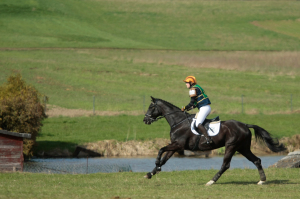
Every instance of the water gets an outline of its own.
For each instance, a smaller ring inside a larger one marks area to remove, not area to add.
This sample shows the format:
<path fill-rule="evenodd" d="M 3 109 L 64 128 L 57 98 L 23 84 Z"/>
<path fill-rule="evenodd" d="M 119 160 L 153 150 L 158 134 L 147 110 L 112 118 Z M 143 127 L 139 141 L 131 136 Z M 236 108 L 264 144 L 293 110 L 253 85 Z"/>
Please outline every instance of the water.
<path fill-rule="evenodd" d="M 138 172 L 150 172 L 155 166 L 155 157 L 124 157 L 120 158 L 88 158 L 50 159 L 34 159 L 29 162 L 25 162 L 23 172 L 61 173 L 71 173 L 75 174 L 78 173 L 117 172 L 127 171 Z M 220 169 L 223 161 L 223 156 L 216 156 L 207 158 L 197 157 L 173 157 L 162 167 L 162 171 L 198 170 Z M 230 169 L 241 168 L 256 169 L 255 165 L 244 157 L 237 155 L 232 158 Z M 260 156 L 264 169 L 286 156 Z"/>

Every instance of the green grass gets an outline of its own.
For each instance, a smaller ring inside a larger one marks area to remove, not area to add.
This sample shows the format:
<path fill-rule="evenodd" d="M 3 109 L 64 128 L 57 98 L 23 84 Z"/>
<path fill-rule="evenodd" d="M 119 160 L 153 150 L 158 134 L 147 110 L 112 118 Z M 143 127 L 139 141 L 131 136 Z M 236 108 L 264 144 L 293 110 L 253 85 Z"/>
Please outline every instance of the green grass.
<path fill-rule="evenodd" d="M 90 0 L 84 1 L 66 0 L 62 1 L 56 0 L 49 1 L 37 0 L 26 0 L 20 1 L 2 0 L 0 4 L 0 47 L 26 48 L 37 47 L 118 48 L 169 49 L 188 50 L 300 50 L 300 38 L 292 34 L 286 34 L 286 32 L 293 32 L 294 26 L 284 26 L 285 32 L 278 31 L 274 29 L 266 29 L 252 24 L 253 21 L 271 21 L 279 22 L 289 20 L 298 25 L 300 3 L 295 1 L 205 1 L 191 0 L 187 1 L 173 0 L 162 1 L 156 0 L 147 1 L 137 0 L 102 0 L 96 1 Z"/>
<path fill-rule="evenodd" d="M 82 50 L 47 50 L 17 51 L 0 51 L 0 83 L 5 82 L 7 77 L 14 72 L 19 72 L 28 83 L 34 86 L 42 93 L 48 96 L 50 104 L 68 108 L 93 110 L 93 96 L 95 96 L 96 104 L 96 110 L 105 111 L 117 111 L 142 110 L 149 105 L 151 96 L 168 101 L 179 107 L 184 106 L 189 102 L 188 90 L 182 80 L 189 75 L 195 75 L 200 85 L 204 88 L 212 103 L 212 110 L 217 113 L 240 113 L 242 108 L 241 103 L 241 96 L 244 95 L 243 101 L 245 114 L 262 113 L 268 114 L 286 112 L 291 110 L 291 94 L 293 94 L 293 110 L 300 110 L 299 86 L 300 82 L 299 73 L 300 54 L 296 52 L 276 52 L 272 53 L 268 52 L 189 52 L 183 52 L 124 50 Z"/>
<path fill-rule="evenodd" d="M 259 180 L 259 175 L 256 169 L 234 169 L 226 171 L 216 184 L 209 187 L 204 186 L 215 174 L 218 170 L 173 171 L 175 172 L 163 172 L 153 177 L 153 179 L 149 180 L 143 178 L 144 173 L 103 173 L 83 175 L 42 174 L 22 173 L 0 173 L 0 197 L 3 198 L 112 198 L 116 197 L 137 199 L 142 198 L 234 198 L 298 198 L 300 193 L 299 188 L 299 179 L 300 169 L 275 169 L 265 169 L 268 183 L 262 186 L 255 185 Z"/>
<path fill-rule="evenodd" d="M 300 19 L 299 19 L 295 21 L 291 20 L 275 21 L 263 21 L 253 23 L 258 25 L 257 26 L 261 27 L 265 29 L 274 31 L 275 32 L 287 35 L 298 38 L 300 39 Z"/>
<path fill-rule="evenodd" d="M 29 0 L 18 1 L 2 0 L 0 6 L 0 84 L 4 83 L 9 75 L 18 71 L 27 82 L 49 97 L 49 104 L 71 109 L 93 109 L 93 95 L 96 100 L 96 111 L 141 111 L 147 109 L 151 96 L 163 99 L 180 107 L 185 105 L 190 101 L 183 80 L 187 75 L 194 75 L 211 99 L 213 113 L 227 119 L 246 120 L 242 122 L 261 125 L 275 135 L 281 137 L 299 133 L 296 128 L 300 102 L 299 88 L 300 62 L 299 16 L 300 1 L 208 1 L 188 0 L 190 1 L 170 0 L 163 1 L 155 0 L 148 1 L 136 0 L 88 0 L 84 1 L 70 0 L 59 1 Z M 105 139 L 124 140 L 129 130 L 131 137 L 136 131 L 136 139 L 150 139 L 158 137 L 168 137 L 168 126 L 163 121 L 150 127 L 143 125 L 141 116 L 122 116 L 112 117 L 49 118 L 45 121 L 45 125 L 38 139 L 39 147 L 54 147 L 58 146 L 72 148 L 81 143 Z M 291 93 L 293 102 L 292 107 L 295 114 L 287 115 L 278 115 L 282 113 L 291 113 Z M 242 110 L 241 99 L 243 94 L 244 111 L 247 115 L 240 114 Z M 102 126 L 103 122 L 110 124 Z"/>
<path fill-rule="evenodd" d="M 164 138 L 169 139 L 170 126 L 165 119 L 159 120 L 151 125 L 147 125 L 142 122 L 143 116 L 137 116 L 122 115 L 118 116 L 113 116 L 77 117 L 73 118 L 65 117 L 49 118 L 44 121 L 44 125 L 41 132 L 37 138 L 37 151 L 47 151 L 54 148 L 67 149 L 74 151 L 76 146 L 80 144 L 102 140 L 107 140 L 114 139 L 119 141 L 134 140 L 149 140 L 157 138 Z M 299 129 L 295 128 L 298 124 L 300 118 L 300 114 L 282 115 L 247 115 L 243 114 L 239 115 L 225 115 L 220 115 L 222 121 L 233 119 L 249 124 L 255 124 L 265 129 L 274 136 L 279 138 L 284 137 L 289 137 L 296 134 L 300 134 Z M 217 115 L 213 114 L 208 117 L 211 118 Z"/>

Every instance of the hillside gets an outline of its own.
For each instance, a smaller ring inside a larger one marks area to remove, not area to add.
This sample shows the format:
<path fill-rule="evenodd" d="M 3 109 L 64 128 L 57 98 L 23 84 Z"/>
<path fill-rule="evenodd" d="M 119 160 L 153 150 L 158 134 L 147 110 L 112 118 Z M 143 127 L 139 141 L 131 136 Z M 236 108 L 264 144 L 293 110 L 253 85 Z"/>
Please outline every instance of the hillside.
<path fill-rule="evenodd" d="M 66 47 L 85 48 L 123 48 L 156 49 L 197 50 L 278 50 L 300 50 L 300 13 L 300 1 L 206 1 L 190 0 L 186 1 L 174 0 L 163 1 L 157 0 L 146 1 L 138 0 L 86 0 L 82 1 L 74 0 L 53 0 L 49 1 L 39 0 L 1 0 L 0 5 L 0 48 Z"/>
<path fill-rule="evenodd" d="M 6 81 L 6 77 L 14 72 L 19 72 L 27 82 L 36 87 L 40 92 L 49 97 L 50 105 L 71 109 L 78 109 L 93 110 L 93 96 L 95 96 L 95 111 L 144 111 L 149 105 L 151 96 L 168 101 L 179 107 L 187 105 L 189 101 L 188 92 L 183 81 L 186 76 L 193 74 L 211 99 L 213 112 L 218 113 L 236 114 L 242 112 L 242 94 L 243 96 L 243 112 L 249 114 L 270 114 L 287 113 L 300 110 L 299 82 L 300 56 L 299 52 L 184 52 L 124 50 L 98 50 L 94 49 L 88 50 L 77 49 L 71 50 L 53 50 L 0 51 L 0 83 Z"/>
<path fill-rule="evenodd" d="M 142 123 L 144 111 L 148 108 L 151 96 L 165 100 L 179 107 L 185 106 L 189 101 L 188 92 L 182 80 L 189 75 L 195 75 L 199 84 L 204 88 L 212 103 L 212 116 L 220 115 L 222 120 L 233 119 L 262 126 L 278 137 L 291 136 L 299 133 L 297 126 L 300 108 L 300 96 L 299 92 L 300 78 L 300 1 L 248 1 L 148 0 L 31 0 L 1 0 L 0 5 L 0 84 L 4 83 L 9 75 L 19 72 L 25 80 L 49 98 L 46 109 L 51 109 L 51 118 L 45 120 L 43 129 L 38 140 L 40 147 L 64 147 L 71 148 L 78 144 L 106 139 L 115 139 L 123 141 L 129 139 L 147 140 L 159 137 L 168 138 L 169 128 L 165 121 L 149 127 Z M 79 117 L 93 114 L 93 102 L 95 98 L 95 117 Z"/>

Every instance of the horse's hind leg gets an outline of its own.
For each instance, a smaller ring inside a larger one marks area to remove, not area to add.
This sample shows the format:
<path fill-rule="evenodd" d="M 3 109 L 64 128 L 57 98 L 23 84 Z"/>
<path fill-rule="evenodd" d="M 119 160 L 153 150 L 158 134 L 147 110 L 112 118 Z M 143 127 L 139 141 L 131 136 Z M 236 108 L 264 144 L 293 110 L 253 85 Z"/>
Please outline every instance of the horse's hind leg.
<path fill-rule="evenodd" d="M 229 146 L 225 148 L 225 154 L 223 159 L 223 163 L 220 170 L 219 171 L 206 185 L 207 186 L 209 186 L 215 183 L 221 176 L 226 170 L 230 168 L 230 164 L 232 157 L 236 151 L 234 148 L 234 146 Z"/>
<path fill-rule="evenodd" d="M 249 149 L 247 148 L 248 149 L 238 150 L 242 155 L 243 155 L 257 167 L 260 177 L 260 181 L 256 184 L 260 185 L 264 184 L 266 181 L 266 177 L 263 169 L 261 163 L 261 159 L 257 157 L 251 152 L 250 147 Z"/>

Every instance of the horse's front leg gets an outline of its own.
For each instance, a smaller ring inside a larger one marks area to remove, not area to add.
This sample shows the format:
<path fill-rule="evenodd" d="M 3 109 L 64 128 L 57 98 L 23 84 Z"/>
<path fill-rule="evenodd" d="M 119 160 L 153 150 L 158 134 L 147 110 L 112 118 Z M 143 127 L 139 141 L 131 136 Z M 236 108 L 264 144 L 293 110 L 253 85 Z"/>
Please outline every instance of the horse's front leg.
<path fill-rule="evenodd" d="M 181 150 L 182 146 L 181 148 L 177 143 L 173 143 L 169 145 L 160 149 L 158 153 L 158 155 L 155 162 L 156 166 L 153 170 L 152 172 L 147 173 L 146 177 L 145 175 L 144 177 L 150 179 L 152 178 L 152 176 L 161 171 L 161 166 L 165 164 L 167 161 L 176 151 Z M 161 158 L 162 154 L 167 151 L 168 151 L 165 155 L 161 161 Z"/>
<path fill-rule="evenodd" d="M 169 160 L 167 159 L 170 159 L 175 152 L 176 151 L 170 151 L 166 152 L 166 153 L 160 162 L 158 166 L 157 164 L 155 168 L 157 168 L 157 174 L 161 171 L 161 167 Z"/>
<path fill-rule="evenodd" d="M 147 173 L 144 177 L 150 179 L 151 179 L 153 175 L 158 174 L 161 170 L 161 166 L 163 166 L 167 161 L 175 152 L 176 151 L 168 151 L 164 156 L 161 161 L 160 164 L 153 169 L 152 172 Z"/>

